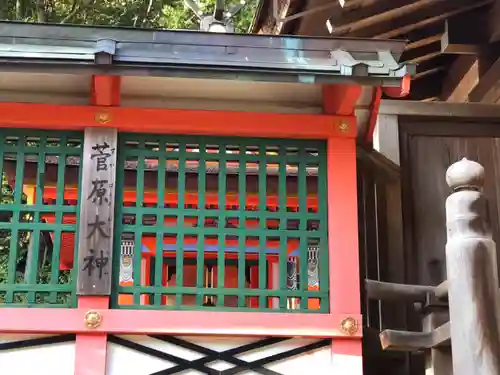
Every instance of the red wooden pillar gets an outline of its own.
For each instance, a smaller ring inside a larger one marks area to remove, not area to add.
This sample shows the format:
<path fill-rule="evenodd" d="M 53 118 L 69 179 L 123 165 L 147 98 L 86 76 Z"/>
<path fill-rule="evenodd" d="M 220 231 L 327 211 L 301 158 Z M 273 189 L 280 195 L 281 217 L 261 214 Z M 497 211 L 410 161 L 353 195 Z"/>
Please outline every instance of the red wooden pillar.
<path fill-rule="evenodd" d="M 344 319 L 337 323 L 340 330 L 346 336 L 334 338 L 332 342 L 332 351 L 333 373 L 356 375 L 362 375 L 362 341 L 359 333 L 361 322 L 358 233 L 357 206 L 356 157 L 356 130 L 351 128 L 356 126 L 352 116 L 354 112 L 355 104 L 361 93 L 361 87 L 353 85 L 337 85 L 324 87 L 323 96 L 325 113 L 349 116 L 346 120 L 341 122 L 339 131 L 352 134 L 352 137 L 332 137 L 327 140 L 328 226 L 329 250 L 330 292 L 330 312 Z"/>
<path fill-rule="evenodd" d="M 75 348 L 75 375 L 105 375 L 106 371 L 107 339 L 107 333 L 95 332 L 90 331 L 87 333 L 79 333 L 76 335 Z M 92 83 L 91 104 L 97 106 L 119 106 L 120 98 L 120 77 L 112 76 L 92 76 Z M 105 310 L 109 309 L 109 296 L 78 296 L 78 308 L 93 311 Z M 84 323 L 84 318 L 82 315 L 82 326 Z"/>
<path fill-rule="evenodd" d="M 356 150 L 355 139 L 343 138 L 329 138 L 328 143 L 328 153 L 327 157 L 328 165 L 328 230 L 330 254 L 329 264 L 330 274 L 330 311 L 335 315 L 343 317 L 347 320 L 339 322 L 339 328 L 346 328 L 342 326 L 347 322 L 354 322 L 356 326 L 360 325 L 360 299 L 357 204 L 356 163 Z M 354 375 L 362 374 L 362 346 L 361 337 L 352 337 L 346 336 L 346 338 L 334 338 L 332 346 L 332 355 L 335 369 L 340 373 L 348 373 Z"/>
<path fill-rule="evenodd" d="M 102 333 L 91 332 L 87 333 L 79 333 L 76 335 L 75 348 L 75 375 L 105 375 L 106 369 L 107 341 L 107 333 Z M 109 296 L 80 296 L 78 299 L 78 308 L 92 310 L 105 310 L 109 308 Z M 84 321 L 82 317 L 82 325 Z"/>

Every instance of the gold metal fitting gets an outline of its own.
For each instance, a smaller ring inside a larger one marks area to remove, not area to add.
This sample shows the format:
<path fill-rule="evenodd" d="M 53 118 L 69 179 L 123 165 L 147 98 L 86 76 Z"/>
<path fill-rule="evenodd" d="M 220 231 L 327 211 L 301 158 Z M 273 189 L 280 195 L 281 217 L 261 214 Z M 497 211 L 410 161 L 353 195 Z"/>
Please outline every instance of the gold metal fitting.
<path fill-rule="evenodd" d="M 354 318 L 350 317 L 347 317 L 342 320 L 340 324 L 340 330 L 343 334 L 351 336 L 357 333 L 359 328 L 358 322 Z"/>
<path fill-rule="evenodd" d="M 111 115 L 107 112 L 100 112 L 95 115 L 95 120 L 100 124 L 106 124 L 110 122 L 111 122 Z"/>
<path fill-rule="evenodd" d="M 349 126 L 348 122 L 344 121 L 342 121 L 339 125 L 339 127 L 338 125 L 339 131 L 340 131 L 344 133 L 349 131 Z"/>
<path fill-rule="evenodd" d="M 84 321 L 87 328 L 92 329 L 98 328 L 101 325 L 102 321 L 102 317 L 100 313 L 96 311 L 88 311 L 85 315 Z"/>

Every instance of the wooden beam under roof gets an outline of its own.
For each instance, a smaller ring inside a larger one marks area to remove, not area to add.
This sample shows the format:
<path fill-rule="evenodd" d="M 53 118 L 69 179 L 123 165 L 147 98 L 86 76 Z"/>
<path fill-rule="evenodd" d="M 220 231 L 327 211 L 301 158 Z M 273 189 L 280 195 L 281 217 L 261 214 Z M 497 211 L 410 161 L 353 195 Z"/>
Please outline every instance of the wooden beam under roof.
<path fill-rule="evenodd" d="M 319 13 L 311 14 L 301 17 L 297 30 L 297 35 L 303 35 L 328 36 L 330 34 L 326 25 L 329 19 L 331 23 L 344 22 L 349 22 L 350 17 L 358 18 L 363 15 L 366 10 L 371 7 L 386 3 L 386 0 L 305 0 L 304 11 L 310 10 L 330 4 L 334 2 L 334 6 L 330 9 Z M 401 1 L 403 0 L 390 0 L 393 2 Z M 368 11 L 368 15 L 373 13 L 373 11 Z"/>
<path fill-rule="evenodd" d="M 431 17 L 437 16 L 470 4 L 470 0 L 434 0 L 434 2 L 429 2 L 421 0 L 392 0 L 362 10 L 358 12 L 343 13 L 342 19 L 338 20 L 336 24 L 332 22 L 336 27 L 360 21 L 364 23 L 368 20 L 378 19 L 381 22 L 375 22 L 368 26 L 361 28 L 351 29 L 347 35 L 351 37 L 373 37 L 377 35 L 409 25 L 414 24 Z M 409 38 L 410 32 L 398 36 L 400 38 Z M 435 28 L 433 23 L 425 29 Z M 346 17 L 347 13 L 351 17 Z"/>
<path fill-rule="evenodd" d="M 471 91 L 472 91 L 479 81 L 479 58 L 475 56 L 460 56 L 453 62 L 443 83 L 441 97 L 443 101 L 456 102 L 463 103 L 468 102 L 468 98 Z"/>
<path fill-rule="evenodd" d="M 427 76 L 441 72 L 442 72 L 446 69 L 445 68 L 444 66 L 437 66 L 437 67 L 426 70 L 421 71 L 416 74 L 412 77 L 413 82 L 414 81 Z"/>
<path fill-rule="evenodd" d="M 491 66 L 486 73 L 482 76 L 477 84 L 471 92 L 469 96 L 469 101 L 482 103 L 489 104 L 495 104 L 500 102 L 500 58 L 498 58 Z"/>
<path fill-rule="evenodd" d="M 488 33 L 490 37 L 490 42 L 499 42 L 500 40 L 500 1 L 498 0 L 497 0 L 492 7 L 491 11 L 489 15 L 488 24 Z"/>
<path fill-rule="evenodd" d="M 346 25 L 355 24 L 365 19 L 372 19 L 372 17 L 382 14 L 409 3 L 408 0 L 393 0 L 389 2 L 385 1 L 372 1 L 368 3 L 363 2 L 357 7 L 343 7 L 337 12 L 330 12 L 328 19 L 328 26 L 330 30 L 330 33 L 335 32 L 336 29 L 345 27 Z M 420 0 L 409 0 L 414 2 Z M 354 32 L 352 29 L 349 33 Z"/>
<path fill-rule="evenodd" d="M 385 11 L 367 16 L 360 16 L 357 20 L 338 26 L 333 25 L 333 30 L 331 34 L 335 36 L 341 36 L 346 35 L 358 30 L 372 26 L 376 24 L 386 22 L 396 18 L 401 17 L 427 7 L 430 7 L 439 3 L 442 3 L 446 0 L 419 0 L 402 6 L 390 8 Z M 394 5 L 394 1 L 390 3 Z"/>
<path fill-rule="evenodd" d="M 338 0 L 339 2 L 343 1 L 343 5 L 341 4 L 343 9 L 348 10 L 356 10 L 364 8 L 375 4 L 379 4 L 385 1 L 386 0 Z"/>
<path fill-rule="evenodd" d="M 436 41 L 435 43 L 430 43 L 419 48 L 410 49 L 405 51 L 402 56 L 401 61 L 410 63 L 419 64 L 423 62 L 431 59 L 441 55 L 440 46 L 439 42 Z"/>
<path fill-rule="evenodd" d="M 484 45 L 489 42 L 487 26 L 487 12 L 480 8 L 464 14 L 462 14 L 445 20 L 445 30 L 441 39 L 441 49 L 442 53 L 455 54 L 462 54 L 475 55 L 479 53 Z"/>
<path fill-rule="evenodd" d="M 405 62 L 415 64 L 419 64 L 426 61 L 433 59 L 441 55 L 441 52 L 439 51 L 435 51 L 424 55 L 419 56 L 415 58 L 409 60 L 405 60 Z"/>
<path fill-rule="evenodd" d="M 405 48 L 405 51 L 407 51 L 418 48 L 426 46 L 434 43 L 441 42 L 441 39 L 443 34 L 437 34 L 431 36 L 414 41 L 407 44 Z"/>
<path fill-rule="evenodd" d="M 273 13 L 274 9 L 273 10 L 272 0 L 270 1 L 271 5 L 266 11 L 265 16 L 264 14 L 259 28 L 257 31 L 258 34 L 265 34 L 269 35 L 276 34 L 280 34 L 283 27 L 283 23 L 276 20 Z M 291 2 L 291 0 L 282 0 L 278 2 L 278 9 L 277 13 L 282 17 L 286 17 L 289 13 Z"/>
<path fill-rule="evenodd" d="M 426 18 L 418 22 L 411 24 L 407 24 L 398 28 L 376 35 L 375 38 L 382 39 L 389 39 L 399 37 L 408 33 L 414 30 L 420 29 L 433 24 L 444 20 L 448 18 L 452 17 L 492 4 L 494 0 L 481 0 L 483 1 L 478 1 L 471 4 L 441 13 L 432 17 Z"/>

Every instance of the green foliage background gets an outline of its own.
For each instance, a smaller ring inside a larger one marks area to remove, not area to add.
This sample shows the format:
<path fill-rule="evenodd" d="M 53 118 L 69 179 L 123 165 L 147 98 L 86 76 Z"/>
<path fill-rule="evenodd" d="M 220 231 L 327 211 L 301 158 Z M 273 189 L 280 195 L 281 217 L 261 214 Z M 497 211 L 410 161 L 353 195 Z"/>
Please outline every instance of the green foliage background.
<path fill-rule="evenodd" d="M 198 20 L 192 11 L 185 7 L 183 0 L 0 0 L 0 19 L 30 22 L 38 22 L 117 26 L 145 28 L 187 29 L 198 29 Z M 247 33 L 253 19 L 258 0 L 248 0 L 248 4 L 237 15 L 234 20 L 236 32 Z M 199 0 L 198 4 L 202 10 L 209 14 L 213 13 L 215 0 Z M 226 9 L 233 5 L 238 4 L 241 0 L 226 0 Z"/>

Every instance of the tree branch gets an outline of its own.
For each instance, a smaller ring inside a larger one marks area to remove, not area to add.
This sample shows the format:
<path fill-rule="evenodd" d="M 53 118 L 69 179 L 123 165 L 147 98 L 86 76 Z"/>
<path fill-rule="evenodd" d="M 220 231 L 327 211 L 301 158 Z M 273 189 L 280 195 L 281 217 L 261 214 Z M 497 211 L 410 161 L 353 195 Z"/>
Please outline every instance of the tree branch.
<path fill-rule="evenodd" d="M 72 18 L 73 18 L 80 8 L 80 4 L 79 4 L 78 0 L 73 0 L 72 8 L 71 9 L 69 13 L 62 19 L 60 23 L 63 24 Z"/>
<path fill-rule="evenodd" d="M 149 16 L 151 12 L 153 5 L 153 0 L 149 0 L 149 1 L 145 14 L 143 18 L 142 25 L 143 27 L 146 26 L 149 21 Z"/>
<path fill-rule="evenodd" d="M 21 20 L 22 16 L 22 0 L 16 0 L 15 13 L 16 20 Z"/>
<path fill-rule="evenodd" d="M 47 22 L 46 6 L 45 1 L 46 0 L 36 0 L 36 7 L 38 22 L 43 23 Z"/>

